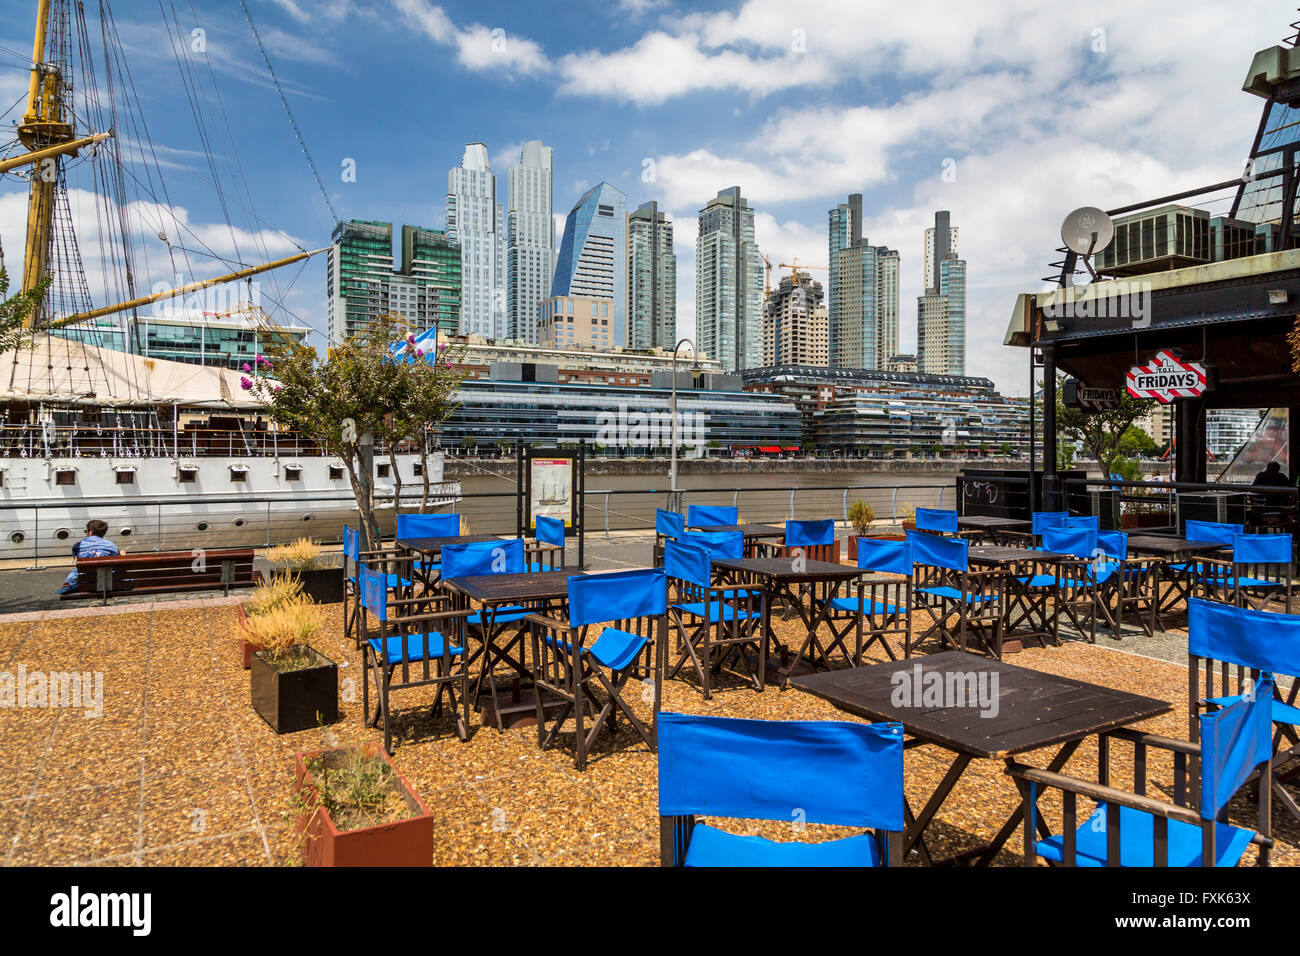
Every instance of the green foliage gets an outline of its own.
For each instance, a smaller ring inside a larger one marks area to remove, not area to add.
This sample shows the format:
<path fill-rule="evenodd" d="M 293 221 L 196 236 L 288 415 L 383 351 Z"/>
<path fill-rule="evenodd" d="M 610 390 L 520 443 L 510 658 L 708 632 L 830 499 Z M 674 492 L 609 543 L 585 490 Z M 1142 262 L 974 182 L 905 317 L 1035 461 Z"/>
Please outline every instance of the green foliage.
<path fill-rule="evenodd" d="M 1122 391 L 1116 408 L 1100 412 L 1090 412 L 1067 406 L 1063 402 L 1060 384 L 1063 379 L 1058 379 L 1056 416 L 1058 441 L 1058 468 L 1069 467 L 1061 464 L 1059 451 L 1063 439 L 1080 443 L 1088 454 L 1097 461 L 1103 474 L 1118 472 L 1117 459 L 1126 458 L 1146 449 L 1142 441 L 1143 436 L 1153 449 L 1155 445 L 1142 429 L 1134 427 L 1135 422 L 1149 414 L 1157 404 L 1154 400 L 1134 398 Z"/>
<path fill-rule="evenodd" d="M 265 334 L 270 365 L 262 370 L 270 377 L 258 377 L 249 382 L 249 391 L 266 401 L 271 420 L 317 441 L 326 453 L 343 459 L 362 518 L 366 548 L 379 539 L 369 477 L 362 465 L 363 444 L 372 440 L 376 449 L 387 448 L 391 456 L 399 442 L 416 442 L 424 456 L 427 430 L 436 428 L 455 410 L 454 395 L 465 376 L 454 369 L 459 353 L 447 348 L 413 361 L 394 361 L 389 345 L 407 335 L 407 328 L 393 316 L 382 316 L 329 352 L 323 361 L 314 349 L 299 342 L 283 330 L 273 327 Z M 423 472 L 427 502 L 429 469 L 426 460 Z"/>
<path fill-rule="evenodd" d="M 6 298 L 9 287 L 9 279 L 6 271 L 0 267 L 0 355 L 29 344 L 32 330 L 24 327 L 29 318 L 34 315 L 53 278 L 48 275 L 43 278 L 37 287 L 25 293 L 19 293 L 10 298 Z"/>
<path fill-rule="evenodd" d="M 849 507 L 848 518 L 854 529 L 860 535 L 864 535 L 868 532 L 875 517 L 874 509 L 865 501 L 857 500 Z"/>

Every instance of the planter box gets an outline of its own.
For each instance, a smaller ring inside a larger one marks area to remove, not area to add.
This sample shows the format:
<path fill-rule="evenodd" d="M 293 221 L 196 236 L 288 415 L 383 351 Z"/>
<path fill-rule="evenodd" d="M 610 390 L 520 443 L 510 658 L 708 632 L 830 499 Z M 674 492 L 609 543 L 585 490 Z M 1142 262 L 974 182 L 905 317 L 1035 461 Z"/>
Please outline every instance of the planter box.
<path fill-rule="evenodd" d="M 246 670 L 250 668 L 252 655 L 258 648 L 247 640 L 243 627 L 248 619 L 244 603 L 235 605 L 240 626 L 238 640 L 239 652 L 242 668 Z"/>
<path fill-rule="evenodd" d="M 430 866 L 432 860 L 433 818 L 419 796 L 380 748 L 375 755 L 393 768 L 395 782 L 413 815 L 403 820 L 349 831 L 340 831 L 326 809 L 300 813 L 295 823 L 295 830 L 302 838 L 304 866 Z M 341 760 L 349 751 L 341 749 L 311 753 L 299 752 L 296 757 L 296 790 L 300 793 L 314 790 L 314 780 L 306 768 L 306 760 L 321 756 L 328 766 L 332 760 Z"/>
<path fill-rule="evenodd" d="M 321 604 L 338 603 L 344 601 L 344 585 L 343 568 L 337 567 L 307 570 L 272 569 L 272 578 L 297 576 L 302 584 L 302 593 Z"/>
<path fill-rule="evenodd" d="M 849 535 L 846 539 L 847 559 L 851 562 L 856 563 L 858 550 L 858 537 L 879 537 L 870 535 L 869 533 L 860 535 L 854 530 L 851 530 Z"/>
<path fill-rule="evenodd" d="M 903 520 L 902 525 L 904 531 L 916 531 L 916 525 L 915 520 Z"/>
<path fill-rule="evenodd" d="M 263 651 L 257 650 L 251 656 L 250 681 L 252 706 L 278 734 L 293 732 L 314 727 L 321 723 L 333 723 L 338 717 L 338 687 L 337 664 L 315 651 L 316 666 L 284 673 L 275 670 L 263 658 Z"/>

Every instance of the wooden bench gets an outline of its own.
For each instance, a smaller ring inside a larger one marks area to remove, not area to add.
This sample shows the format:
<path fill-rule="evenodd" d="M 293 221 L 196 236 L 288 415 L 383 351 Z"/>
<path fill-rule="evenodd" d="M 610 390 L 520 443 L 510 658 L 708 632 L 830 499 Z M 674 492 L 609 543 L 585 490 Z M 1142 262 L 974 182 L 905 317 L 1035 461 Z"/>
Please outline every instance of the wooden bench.
<path fill-rule="evenodd" d="M 63 595 L 63 599 L 101 597 L 105 605 L 112 596 L 222 589 L 227 595 L 232 588 L 253 586 L 262 580 L 262 574 L 253 568 L 254 550 L 250 549 L 159 552 L 77 559 L 78 578 L 76 590 Z"/>

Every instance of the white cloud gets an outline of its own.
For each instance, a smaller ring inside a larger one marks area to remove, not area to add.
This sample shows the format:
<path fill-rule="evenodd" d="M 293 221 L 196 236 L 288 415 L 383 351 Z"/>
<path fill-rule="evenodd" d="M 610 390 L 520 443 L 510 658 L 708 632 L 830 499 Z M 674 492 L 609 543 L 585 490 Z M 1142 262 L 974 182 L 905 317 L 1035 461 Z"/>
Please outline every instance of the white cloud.
<path fill-rule="evenodd" d="M 548 72 L 552 66 L 539 44 L 525 37 L 512 34 L 501 27 L 490 27 L 477 23 L 459 28 L 441 7 L 426 0 L 394 0 L 395 8 L 406 24 L 420 31 L 437 44 L 456 48 L 458 63 L 473 71 L 500 71 L 505 75 L 536 75 Z"/>

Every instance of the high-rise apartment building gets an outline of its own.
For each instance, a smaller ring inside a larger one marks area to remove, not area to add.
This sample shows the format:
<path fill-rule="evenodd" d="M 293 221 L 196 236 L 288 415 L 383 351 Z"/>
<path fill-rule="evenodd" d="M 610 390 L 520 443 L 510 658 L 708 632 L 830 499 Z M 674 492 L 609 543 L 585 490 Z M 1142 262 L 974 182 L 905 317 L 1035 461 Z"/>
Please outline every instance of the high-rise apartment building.
<path fill-rule="evenodd" d="M 627 234 L 628 348 L 673 348 L 676 343 L 676 259 L 673 243 L 673 224 L 655 203 L 651 200 L 628 215 Z"/>
<path fill-rule="evenodd" d="M 862 195 L 852 193 L 846 202 L 829 211 L 828 248 L 829 297 L 829 363 L 837 368 L 882 369 L 897 349 L 898 323 L 899 253 L 884 246 L 871 246 L 862 233 Z"/>
<path fill-rule="evenodd" d="M 754 213 L 736 186 L 719 192 L 699 214 L 699 227 L 696 248 L 696 344 L 700 351 L 720 361 L 725 371 L 739 371 L 757 366 L 761 357 L 761 316 L 763 296 L 763 264 L 754 236 Z"/>
<path fill-rule="evenodd" d="M 936 212 L 934 227 L 926 230 L 927 258 L 933 262 L 927 269 L 926 293 L 918 298 L 917 337 L 918 343 L 917 360 L 921 373 L 952 375 L 965 375 L 966 275 L 966 262 L 958 257 L 955 244 L 956 228 L 950 226 L 948 211 Z"/>
<path fill-rule="evenodd" d="M 458 243 L 461 249 L 462 291 L 460 330 L 463 334 L 477 333 L 489 338 L 502 338 L 506 336 L 505 249 L 502 205 L 497 200 L 496 179 L 491 170 L 487 147 L 480 142 L 466 145 L 461 164 L 449 170 L 446 203 L 447 236 Z"/>
<path fill-rule="evenodd" d="M 461 292 L 461 256 L 459 247 L 442 232 L 408 225 L 402 226 L 400 264 L 395 268 L 392 223 L 355 220 L 336 225 L 327 262 L 327 302 L 329 343 L 338 344 L 384 314 L 400 315 L 416 333 L 436 326 L 449 332 L 458 330 Z"/>
<path fill-rule="evenodd" d="M 763 305 L 761 367 L 781 365 L 826 366 L 828 362 L 828 313 L 823 301 L 823 287 L 806 273 L 797 273 L 790 277 L 782 278 L 777 289 L 766 298 Z"/>
<path fill-rule="evenodd" d="M 555 265 L 555 234 L 553 212 L 553 148 L 545 146 L 539 141 L 529 141 L 522 145 L 520 163 L 508 169 L 508 211 L 506 217 L 506 337 L 536 343 L 538 306 L 549 296 Z"/>
<path fill-rule="evenodd" d="M 603 182 L 589 190 L 579 199 L 567 217 L 549 297 L 581 297 L 589 299 L 607 299 L 611 301 L 611 330 L 615 340 L 610 344 L 621 347 L 627 344 L 627 218 L 625 194 L 609 183 Z"/>

